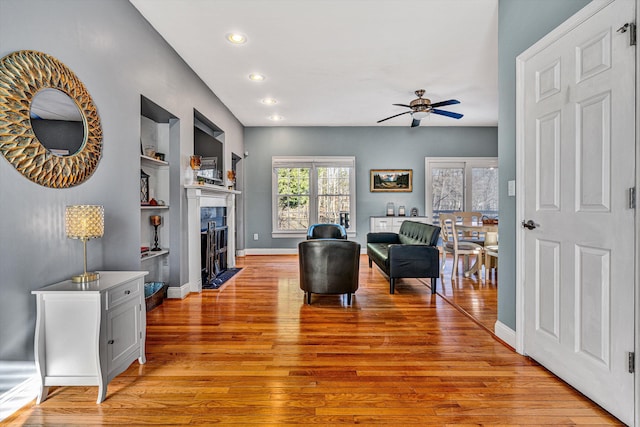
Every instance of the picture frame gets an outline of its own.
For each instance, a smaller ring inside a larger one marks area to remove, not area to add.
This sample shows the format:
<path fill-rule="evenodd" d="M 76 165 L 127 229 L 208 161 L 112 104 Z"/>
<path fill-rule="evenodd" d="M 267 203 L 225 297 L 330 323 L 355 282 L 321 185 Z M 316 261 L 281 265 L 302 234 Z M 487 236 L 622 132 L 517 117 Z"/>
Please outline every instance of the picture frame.
<path fill-rule="evenodd" d="M 412 169 L 370 169 L 370 192 L 412 192 Z"/>

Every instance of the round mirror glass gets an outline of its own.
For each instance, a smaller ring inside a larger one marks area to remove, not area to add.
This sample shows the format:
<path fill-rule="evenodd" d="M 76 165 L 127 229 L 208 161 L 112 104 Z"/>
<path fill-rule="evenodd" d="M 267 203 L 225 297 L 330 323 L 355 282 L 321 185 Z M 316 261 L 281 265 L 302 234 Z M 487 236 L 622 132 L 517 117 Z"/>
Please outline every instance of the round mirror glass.
<path fill-rule="evenodd" d="M 80 110 L 71 97 L 61 90 L 50 88 L 43 88 L 34 95 L 30 108 L 30 120 L 33 131 L 42 145 L 53 154 L 57 156 L 70 156 L 79 152 L 84 145 L 86 136 L 85 124 Z"/>

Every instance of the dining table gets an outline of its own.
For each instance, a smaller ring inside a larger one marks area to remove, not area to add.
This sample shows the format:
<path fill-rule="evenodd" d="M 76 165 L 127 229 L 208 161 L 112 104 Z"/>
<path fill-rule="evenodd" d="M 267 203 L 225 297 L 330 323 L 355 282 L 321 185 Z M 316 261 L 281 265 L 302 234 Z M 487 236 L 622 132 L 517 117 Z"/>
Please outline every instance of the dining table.
<path fill-rule="evenodd" d="M 477 237 L 484 234 L 484 246 L 498 245 L 498 224 L 493 222 L 489 223 L 474 221 L 462 221 L 455 224 L 456 230 L 462 233 L 462 239 L 473 241 L 470 237 Z M 464 276 L 469 277 L 473 274 L 478 273 L 481 266 L 483 265 L 484 257 L 479 255 L 473 265 L 464 271 Z"/>

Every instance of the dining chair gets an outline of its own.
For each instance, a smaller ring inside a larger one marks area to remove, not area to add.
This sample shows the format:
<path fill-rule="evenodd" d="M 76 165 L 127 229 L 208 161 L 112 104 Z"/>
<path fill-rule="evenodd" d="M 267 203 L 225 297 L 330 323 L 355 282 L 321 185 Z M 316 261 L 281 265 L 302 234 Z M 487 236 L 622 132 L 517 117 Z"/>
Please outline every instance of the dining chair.
<path fill-rule="evenodd" d="M 481 212 L 471 211 L 459 211 L 453 213 L 458 221 L 465 223 L 481 223 L 483 214 Z M 476 232 L 467 232 L 463 234 L 461 241 L 467 241 L 478 244 L 484 246 L 485 242 L 485 238 L 484 233 Z"/>
<path fill-rule="evenodd" d="M 457 275 L 459 259 L 461 255 L 464 261 L 463 264 L 465 271 L 469 269 L 469 259 L 470 255 L 476 255 L 476 262 L 482 263 L 483 251 L 483 246 L 475 242 L 460 239 L 456 226 L 457 219 L 456 214 L 440 214 L 441 235 L 443 259 L 442 264 L 442 270 L 444 270 L 446 259 L 446 254 L 451 253 L 453 257 L 452 279 Z"/>
<path fill-rule="evenodd" d="M 484 279 L 486 281 L 489 270 L 494 269 L 497 275 L 498 246 L 499 245 L 489 245 L 484 247 L 485 263 L 485 275 Z"/>

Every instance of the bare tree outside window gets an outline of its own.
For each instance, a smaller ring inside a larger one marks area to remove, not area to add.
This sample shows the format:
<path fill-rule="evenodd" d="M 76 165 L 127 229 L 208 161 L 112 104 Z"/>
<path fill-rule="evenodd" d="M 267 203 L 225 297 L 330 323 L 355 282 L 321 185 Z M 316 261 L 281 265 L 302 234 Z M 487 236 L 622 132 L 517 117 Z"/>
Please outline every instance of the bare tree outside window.
<path fill-rule="evenodd" d="M 432 219 L 434 224 L 438 224 L 440 213 L 450 213 L 458 211 L 477 211 L 490 217 L 498 217 L 498 171 L 496 158 L 430 158 L 425 162 L 428 173 L 426 184 L 430 194 Z"/>
<path fill-rule="evenodd" d="M 432 168 L 432 198 L 433 222 L 438 224 L 440 212 L 446 213 L 455 211 L 459 211 L 463 209 L 464 193 L 464 169 L 460 168 Z"/>
<path fill-rule="evenodd" d="M 498 214 L 498 168 L 484 168 L 474 167 L 472 170 L 472 203 L 471 210 L 475 211 L 479 211 L 488 216 L 494 216 Z"/>
<path fill-rule="evenodd" d="M 323 223 L 339 223 L 339 215 L 341 211 L 349 211 L 350 207 L 350 177 L 349 168 L 323 167 L 317 168 L 318 180 L 318 186 L 317 190 L 318 198 L 318 222 Z"/>

